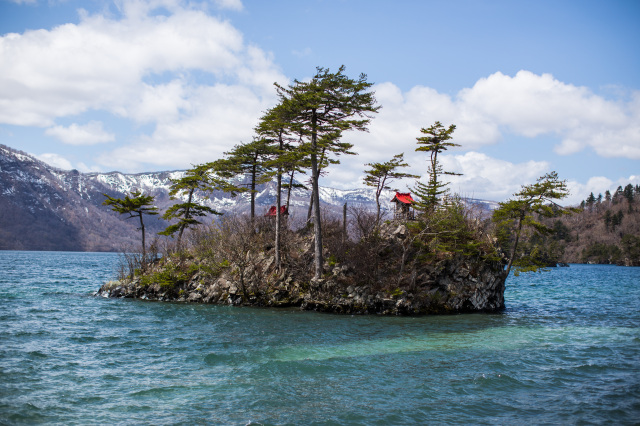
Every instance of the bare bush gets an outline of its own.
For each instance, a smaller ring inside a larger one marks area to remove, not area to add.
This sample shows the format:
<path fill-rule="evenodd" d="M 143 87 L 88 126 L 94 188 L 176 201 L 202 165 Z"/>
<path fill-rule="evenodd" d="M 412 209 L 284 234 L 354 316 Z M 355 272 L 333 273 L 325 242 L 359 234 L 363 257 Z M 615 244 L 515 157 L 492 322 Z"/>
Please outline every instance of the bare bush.
<path fill-rule="evenodd" d="M 154 238 L 143 255 L 142 246 L 138 243 L 133 243 L 122 245 L 119 251 L 119 258 L 116 267 L 116 272 L 118 280 L 129 280 L 133 279 L 135 275 L 146 270 L 148 266 L 157 262 L 162 255 L 160 248 L 161 244 L 159 238 Z"/>
<path fill-rule="evenodd" d="M 195 250 L 205 251 L 204 255 L 214 259 L 221 264 L 233 265 L 232 273 L 236 278 L 245 299 L 250 299 L 254 293 L 258 290 L 257 285 L 262 279 L 262 266 L 260 262 L 260 253 L 267 251 L 272 247 L 272 241 L 269 237 L 269 229 L 271 225 L 267 218 L 256 218 L 252 220 L 249 216 L 239 215 L 226 215 L 219 221 L 213 224 L 200 234 L 198 244 L 195 246 Z"/>
<path fill-rule="evenodd" d="M 349 229 L 350 233 L 354 238 L 357 241 L 368 238 L 374 231 L 376 226 L 376 212 L 372 212 L 362 205 L 355 205 L 357 206 L 347 208 L 351 218 Z M 382 221 L 386 212 L 382 212 L 381 219 Z"/>

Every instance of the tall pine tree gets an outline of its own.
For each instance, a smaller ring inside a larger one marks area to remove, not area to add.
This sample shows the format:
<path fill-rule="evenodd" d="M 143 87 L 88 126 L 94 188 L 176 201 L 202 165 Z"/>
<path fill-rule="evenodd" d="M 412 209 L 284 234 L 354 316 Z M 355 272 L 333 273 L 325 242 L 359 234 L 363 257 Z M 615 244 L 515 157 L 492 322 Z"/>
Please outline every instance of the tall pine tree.
<path fill-rule="evenodd" d="M 291 123 L 291 131 L 301 136 L 300 148 L 308 155 L 310 162 L 314 212 L 314 262 L 316 279 L 321 278 L 323 269 L 321 217 L 318 185 L 323 151 L 335 155 L 350 154 L 351 144 L 339 141 L 344 131 L 353 130 L 365 131 L 370 120 L 370 114 L 378 111 L 373 92 L 369 91 L 372 83 L 367 82 L 366 74 L 361 74 L 358 79 L 351 79 L 344 74 L 345 67 L 341 66 L 337 72 L 331 73 L 329 69 L 318 67 L 315 75 L 308 81 L 296 81 L 287 87 L 276 84 L 280 103 L 285 104 L 294 112 Z"/>
<path fill-rule="evenodd" d="M 512 241 L 506 269 L 503 276 L 505 280 L 513 267 L 517 276 L 518 272 L 538 271 L 542 266 L 534 256 L 516 256 L 519 241 L 523 230 L 527 228 L 538 234 L 550 234 L 554 229 L 541 223 L 538 217 L 552 217 L 562 214 L 569 214 L 572 210 L 563 208 L 556 204 L 556 200 L 562 199 L 570 194 L 565 181 L 559 180 L 556 172 L 552 172 L 539 178 L 536 183 L 523 186 L 521 190 L 514 195 L 516 198 L 499 203 L 500 207 L 494 210 L 492 220 L 501 226 L 511 231 Z"/>
<path fill-rule="evenodd" d="M 262 183 L 268 182 L 272 176 L 269 161 L 270 157 L 274 152 L 274 148 L 270 146 L 269 141 L 261 137 L 255 137 L 252 142 L 236 145 L 233 150 L 226 152 L 227 158 L 214 162 L 212 167 L 223 177 L 231 177 L 238 174 L 243 174 L 249 178 L 249 182 L 246 186 L 250 192 L 250 211 L 252 222 L 255 217 L 255 208 L 256 186 Z M 242 189 L 237 187 L 239 193 Z"/>
<path fill-rule="evenodd" d="M 256 132 L 268 143 L 272 145 L 271 155 L 271 159 L 266 162 L 267 167 L 275 169 L 276 177 L 276 209 L 275 246 L 274 246 L 276 269 L 280 270 L 282 261 L 281 256 L 282 217 L 282 178 L 284 173 L 291 173 L 291 180 L 289 184 L 289 191 L 291 190 L 293 175 L 299 168 L 304 158 L 304 153 L 294 149 L 293 143 L 296 139 L 294 134 L 289 133 L 293 116 L 293 112 L 289 109 L 287 104 L 280 104 L 275 107 L 267 111 L 256 128 Z M 287 199 L 287 209 L 289 202 Z"/>
<path fill-rule="evenodd" d="M 416 207 L 424 212 L 432 211 L 438 204 L 439 198 L 447 192 L 447 188 L 448 182 L 443 182 L 440 176 L 447 175 L 460 175 L 460 174 L 448 171 L 444 171 L 441 165 L 438 161 L 438 154 L 445 151 L 451 147 L 461 146 L 452 142 L 447 142 L 452 139 L 452 135 L 456 128 L 453 124 L 446 128 L 437 120 L 433 125 L 428 128 L 422 128 L 421 131 L 426 136 L 416 138 L 419 146 L 415 151 L 430 153 L 430 164 L 428 170 L 429 178 L 427 184 L 417 181 L 413 190 L 416 201 Z"/>

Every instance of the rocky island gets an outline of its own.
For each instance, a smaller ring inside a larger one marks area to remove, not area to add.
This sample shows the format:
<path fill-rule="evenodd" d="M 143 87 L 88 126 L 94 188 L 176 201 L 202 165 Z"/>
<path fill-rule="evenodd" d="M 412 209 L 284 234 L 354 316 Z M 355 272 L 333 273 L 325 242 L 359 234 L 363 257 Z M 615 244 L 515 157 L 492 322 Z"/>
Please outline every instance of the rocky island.
<path fill-rule="evenodd" d="M 498 311 L 504 308 L 504 263 L 497 259 L 489 260 L 479 253 L 472 256 L 457 254 L 443 257 L 427 263 L 414 263 L 418 249 L 408 255 L 410 264 L 415 264 L 406 276 L 401 277 L 392 265 L 397 265 L 406 247 L 410 232 L 406 225 L 389 223 L 384 228 L 378 249 L 380 271 L 375 284 L 368 280 L 373 273 L 362 274 L 363 265 L 347 261 L 343 263 L 334 262 L 327 252 L 329 261 L 325 263 L 326 272 L 321 279 L 314 279 L 309 273 L 313 259 L 312 237 L 303 235 L 294 235 L 291 242 L 292 265 L 277 272 L 273 247 L 258 252 L 248 251 L 242 262 L 223 262 L 217 265 L 206 259 L 169 257 L 152 264 L 145 275 L 106 283 L 95 294 L 104 297 L 121 297 L 165 301 L 209 303 L 240 306 L 281 307 L 297 307 L 306 310 L 346 314 L 408 315 Z"/>
<path fill-rule="evenodd" d="M 542 268 L 539 247 L 518 251 L 519 238 L 529 231 L 535 235 L 553 231 L 539 219 L 559 216 L 568 212 L 553 201 L 568 195 L 567 185 L 553 171 L 515 194 L 514 199 L 501 203 L 490 218 L 475 211 L 460 198 L 449 193 L 445 176 L 458 174 L 444 169 L 437 156 L 456 144 L 451 141 L 456 125 L 443 126 L 439 121 L 421 131 L 415 151 L 428 153 L 426 183 L 419 176 L 400 171 L 408 166 L 402 152 L 386 162 L 365 164 L 363 183 L 375 190 L 376 211 L 352 208 L 350 225 L 345 203 L 342 220 L 322 214 L 319 179 L 340 155 L 354 155 L 352 144 L 340 141 L 346 131 L 365 131 L 373 115 L 380 109 L 364 73 L 355 79 L 347 77 L 342 66 L 336 73 L 320 67 L 310 81 L 295 81 L 286 87 L 275 84 L 279 103 L 265 112 L 255 129 L 254 141 L 236 146 L 224 158 L 196 166 L 174 181 L 169 195 L 177 202 L 166 210 L 162 217 L 171 223 L 161 234 L 170 238 L 163 247 L 146 248 L 143 215 L 159 215 L 153 196 L 136 190 L 122 199 L 106 194 L 104 204 L 140 223 L 141 253 L 125 254 L 118 281 L 105 284 L 96 294 L 108 297 L 131 297 L 154 300 L 216 303 L 253 306 L 293 306 L 309 310 L 353 314 L 434 314 L 503 310 L 505 281 L 511 272 L 532 271 Z M 250 215 L 225 215 L 196 200 L 215 191 L 251 194 Z M 307 220 L 294 225 L 287 218 L 295 173 L 309 173 L 310 196 Z M 412 193 L 395 193 L 393 217 L 385 220 L 379 199 L 392 180 L 416 178 Z M 256 184 L 276 178 L 276 202 L 262 218 L 255 213 Z M 242 186 L 231 184 L 232 176 L 245 175 L 247 183 Z M 222 216 L 205 227 L 200 220 L 212 216 Z"/>

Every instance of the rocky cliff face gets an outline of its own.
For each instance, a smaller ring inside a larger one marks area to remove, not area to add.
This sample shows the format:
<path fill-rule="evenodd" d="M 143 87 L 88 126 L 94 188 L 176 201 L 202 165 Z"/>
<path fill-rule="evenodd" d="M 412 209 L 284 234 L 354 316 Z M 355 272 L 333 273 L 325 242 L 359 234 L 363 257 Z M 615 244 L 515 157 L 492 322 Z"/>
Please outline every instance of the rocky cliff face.
<path fill-rule="evenodd" d="M 316 281 L 302 282 L 287 274 L 272 277 L 267 283 L 261 283 L 261 290 L 247 295 L 236 279 L 227 273 L 212 280 L 196 275 L 179 288 L 167 288 L 158 283 L 142 286 L 140 280 L 108 282 L 96 292 L 96 296 L 134 298 L 149 300 L 207 303 L 241 306 L 299 307 L 304 310 L 348 314 L 414 315 L 480 312 L 495 312 L 504 308 L 504 280 L 502 276 L 502 265 L 488 264 L 480 259 L 458 258 L 442 261 L 416 283 L 414 291 L 398 291 L 394 292 L 372 291 L 369 286 L 349 284 L 350 268 L 334 267 L 328 278 Z M 262 275 L 269 276 L 270 261 L 265 261 Z M 245 283 L 248 288 L 255 288 L 255 283 Z"/>

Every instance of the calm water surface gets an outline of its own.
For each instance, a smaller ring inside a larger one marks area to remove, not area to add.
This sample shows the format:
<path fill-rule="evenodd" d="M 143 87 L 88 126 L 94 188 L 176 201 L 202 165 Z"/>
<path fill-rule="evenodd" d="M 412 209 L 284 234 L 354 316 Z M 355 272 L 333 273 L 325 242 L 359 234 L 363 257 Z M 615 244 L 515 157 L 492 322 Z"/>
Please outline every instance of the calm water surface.
<path fill-rule="evenodd" d="M 579 265 L 509 279 L 506 294 L 507 310 L 502 313 L 408 318 L 328 315 L 290 310 L 257 309 L 93 298 L 92 294 L 103 282 L 113 278 L 118 258 L 116 254 L 0 251 L 0 424 L 327 424 L 472 424 L 576 423 L 637 424 L 640 420 L 640 268 Z"/>

